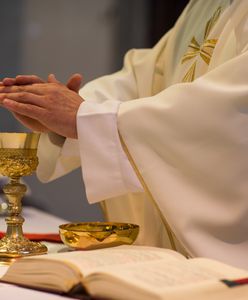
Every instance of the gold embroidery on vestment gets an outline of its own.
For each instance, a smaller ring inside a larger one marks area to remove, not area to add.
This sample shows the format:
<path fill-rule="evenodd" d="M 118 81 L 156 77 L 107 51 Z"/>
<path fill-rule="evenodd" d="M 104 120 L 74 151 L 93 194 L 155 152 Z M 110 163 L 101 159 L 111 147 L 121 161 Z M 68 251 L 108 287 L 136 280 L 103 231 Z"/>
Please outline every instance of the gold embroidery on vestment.
<path fill-rule="evenodd" d="M 212 29 L 216 23 L 221 13 L 221 7 L 218 7 L 218 8 L 213 15 L 209 20 L 205 26 L 204 39 L 202 44 L 199 43 L 193 35 L 193 38 L 192 38 L 187 51 L 182 58 L 181 64 L 182 62 L 182 64 L 192 59 L 200 56 L 207 65 L 209 65 L 214 49 L 217 43 L 218 39 L 208 39 L 208 37 Z M 195 78 L 195 74 L 197 62 L 196 60 L 191 66 L 184 76 L 182 80 L 182 82 L 192 82 Z"/>

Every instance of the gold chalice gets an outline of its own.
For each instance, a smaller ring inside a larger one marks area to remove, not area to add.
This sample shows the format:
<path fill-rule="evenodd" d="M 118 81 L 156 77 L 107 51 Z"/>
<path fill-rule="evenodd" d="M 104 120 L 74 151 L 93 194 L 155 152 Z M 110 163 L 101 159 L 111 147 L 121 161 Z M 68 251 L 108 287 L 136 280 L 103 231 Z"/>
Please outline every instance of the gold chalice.
<path fill-rule="evenodd" d="M 0 133 L 0 174 L 9 177 L 10 181 L 2 188 L 7 198 L 8 206 L 8 215 L 5 220 L 7 225 L 7 231 L 5 236 L 0 241 L 0 260 L 38 254 L 43 254 L 47 252 L 47 247 L 39 242 L 33 242 L 24 237 L 22 227 L 24 219 L 21 215 L 22 206 L 21 201 L 27 189 L 25 184 L 20 183 L 20 178 L 31 174 L 35 171 L 38 165 L 37 148 L 40 135 L 39 133 Z"/>

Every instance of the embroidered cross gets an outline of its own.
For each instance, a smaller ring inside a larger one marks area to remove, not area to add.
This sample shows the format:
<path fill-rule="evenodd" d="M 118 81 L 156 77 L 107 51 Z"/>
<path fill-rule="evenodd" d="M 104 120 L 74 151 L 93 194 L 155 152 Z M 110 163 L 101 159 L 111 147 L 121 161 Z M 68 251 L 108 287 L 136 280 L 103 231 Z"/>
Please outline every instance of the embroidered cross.
<path fill-rule="evenodd" d="M 192 38 L 187 51 L 182 58 L 181 64 L 182 62 L 182 64 L 194 58 L 199 56 L 202 58 L 205 63 L 209 65 L 214 49 L 217 43 L 218 39 L 208 39 L 209 34 L 216 23 L 221 13 L 221 7 L 218 7 L 218 8 L 213 15 L 209 20 L 206 25 L 204 35 L 204 39 L 202 44 L 198 43 L 198 42 L 195 37 Z M 192 82 L 195 78 L 195 73 L 197 61 L 196 59 L 185 75 L 182 80 L 182 82 Z"/>

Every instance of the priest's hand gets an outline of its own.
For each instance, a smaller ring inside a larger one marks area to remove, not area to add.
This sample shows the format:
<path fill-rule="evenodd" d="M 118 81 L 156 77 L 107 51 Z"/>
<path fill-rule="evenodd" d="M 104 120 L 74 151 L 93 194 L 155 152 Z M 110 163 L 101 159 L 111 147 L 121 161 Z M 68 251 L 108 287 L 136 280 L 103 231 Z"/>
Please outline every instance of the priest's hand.
<path fill-rule="evenodd" d="M 52 131 L 63 136 L 73 138 L 77 138 L 76 121 L 76 115 L 79 107 L 83 100 L 78 94 L 79 86 L 78 82 L 81 81 L 81 76 L 72 77 L 68 80 L 69 87 L 73 87 L 75 91 L 59 83 L 54 76 L 50 75 L 49 82 L 45 83 L 40 80 L 39 83 L 33 83 L 39 81 L 38 77 L 28 78 L 28 76 L 21 76 L 17 78 L 8 78 L 3 80 L 3 86 L 0 86 L 0 104 L 7 109 L 16 115 L 17 118 L 26 126 L 33 130 L 46 131 Z M 31 85 L 20 85 L 28 83 L 28 79 L 31 79 Z M 19 85 L 11 85 L 14 84 L 21 84 Z"/>
<path fill-rule="evenodd" d="M 1 81 L 1 86 L 24 85 L 41 83 L 45 83 L 46 82 L 37 76 L 33 75 L 18 75 L 17 77 L 13 78 L 4 78 L 2 82 Z M 31 116 L 28 116 L 15 112 L 12 109 L 12 112 L 17 120 L 25 126 L 35 131 L 46 132 L 51 131 L 51 129 L 46 126 L 39 120 L 31 118 Z M 67 88 L 75 92 L 78 92 L 80 88 L 82 80 L 82 76 L 79 74 L 73 74 L 69 79 L 67 83 Z M 50 83 L 56 83 L 61 85 L 61 84 L 56 78 L 53 74 L 49 74 L 47 82 Z M 2 102 L 3 97 L 4 96 L 0 94 L 0 102 Z M 4 107 L 8 108 L 7 106 Z"/>
<path fill-rule="evenodd" d="M 45 83 L 45 81 L 39 77 L 35 75 L 19 75 L 13 78 L 4 78 L 2 82 L 1 81 L 1 85 L 7 86 L 16 85 L 25 85 L 39 83 Z M 80 88 L 82 81 L 82 77 L 79 73 L 74 73 L 68 80 L 66 86 L 70 89 L 76 92 L 78 92 Z M 54 74 L 50 74 L 48 77 L 47 82 L 54 83 L 61 83 L 56 78 Z"/>

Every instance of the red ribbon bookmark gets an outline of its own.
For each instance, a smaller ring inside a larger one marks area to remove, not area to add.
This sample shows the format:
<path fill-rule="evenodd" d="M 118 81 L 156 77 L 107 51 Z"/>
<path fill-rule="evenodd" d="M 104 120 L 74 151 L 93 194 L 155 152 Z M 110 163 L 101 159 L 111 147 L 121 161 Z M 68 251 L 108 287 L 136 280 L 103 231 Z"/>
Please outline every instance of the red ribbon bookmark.
<path fill-rule="evenodd" d="M 221 281 L 229 287 L 233 287 L 243 285 L 248 284 L 248 278 L 240 278 L 242 279 L 230 280 L 225 280 L 227 279 L 221 280 Z"/>

